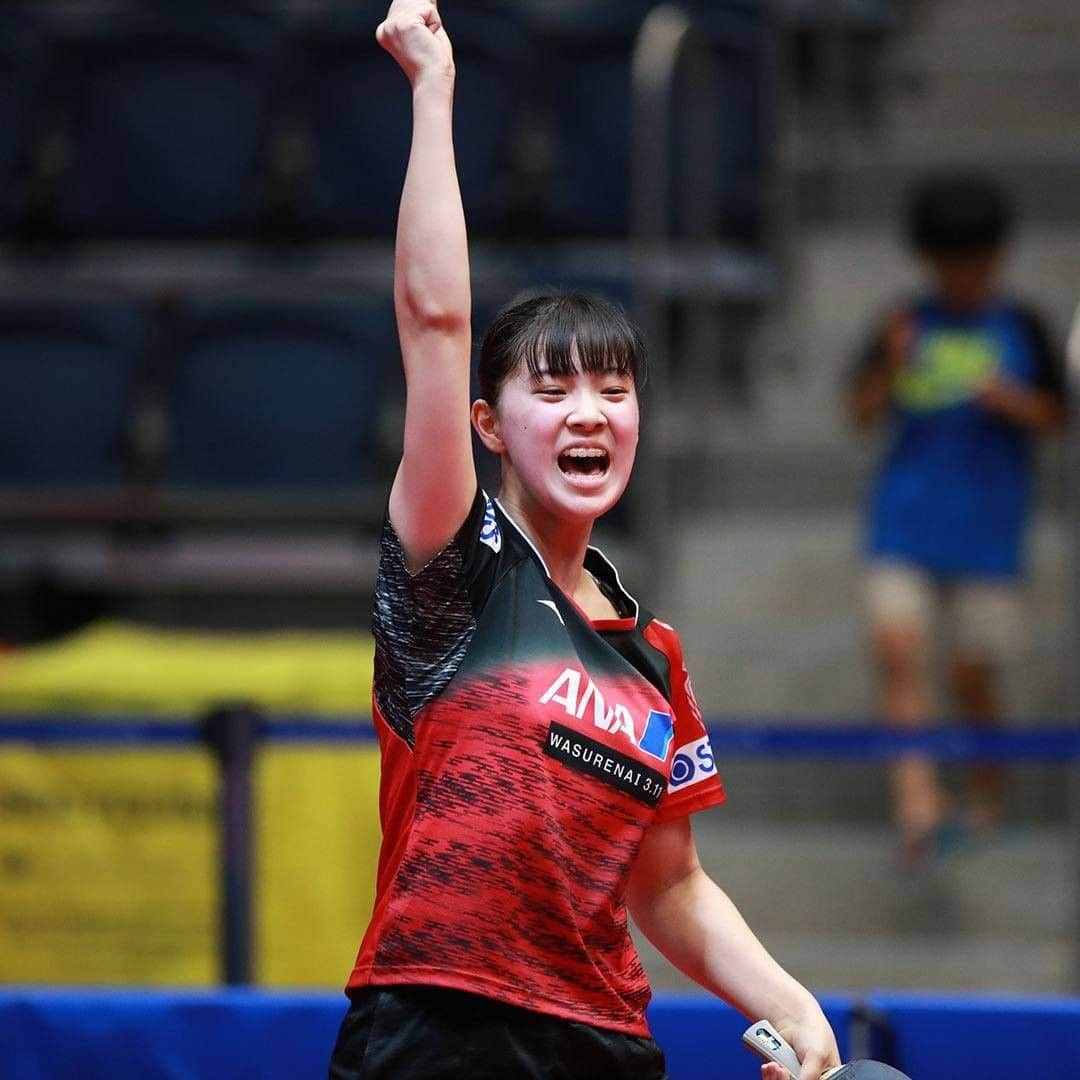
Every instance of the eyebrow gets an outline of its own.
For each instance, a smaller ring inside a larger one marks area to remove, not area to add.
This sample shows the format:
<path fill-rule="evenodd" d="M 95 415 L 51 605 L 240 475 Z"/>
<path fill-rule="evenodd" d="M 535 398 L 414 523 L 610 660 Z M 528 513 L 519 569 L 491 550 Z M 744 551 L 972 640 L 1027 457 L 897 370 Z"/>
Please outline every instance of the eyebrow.
<path fill-rule="evenodd" d="M 550 379 L 556 379 L 566 377 L 566 375 L 552 372 L 549 368 L 545 367 L 539 369 L 534 372 L 530 372 L 530 378 L 532 382 L 537 383 Z"/>

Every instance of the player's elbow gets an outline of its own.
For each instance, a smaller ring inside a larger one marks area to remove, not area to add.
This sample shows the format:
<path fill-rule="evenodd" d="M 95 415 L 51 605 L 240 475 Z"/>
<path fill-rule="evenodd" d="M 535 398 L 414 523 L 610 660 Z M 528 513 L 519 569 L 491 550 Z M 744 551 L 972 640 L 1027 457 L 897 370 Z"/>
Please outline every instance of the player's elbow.
<path fill-rule="evenodd" d="M 467 304 L 449 302 L 425 289 L 400 289 L 395 300 L 400 321 L 417 331 L 439 333 L 450 335 L 470 332 L 470 312 Z"/>
<path fill-rule="evenodd" d="M 664 873 L 636 868 L 631 874 L 627 894 L 627 906 L 638 925 L 650 935 L 650 927 L 666 925 L 666 916 L 673 906 L 681 910 L 690 900 L 705 875 L 699 864 Z"/>

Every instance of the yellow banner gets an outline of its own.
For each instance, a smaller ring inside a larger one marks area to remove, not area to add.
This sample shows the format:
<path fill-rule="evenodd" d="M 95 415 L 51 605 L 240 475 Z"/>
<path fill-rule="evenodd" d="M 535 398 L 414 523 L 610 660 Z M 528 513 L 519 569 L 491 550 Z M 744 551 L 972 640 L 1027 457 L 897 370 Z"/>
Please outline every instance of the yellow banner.
<path fill-rule="evenodd" d="M 211 985 L 219 979 L 219 886 L 216 766 L 209 752 L 198 748 L 73 750 L 0 745 L 0 981 L 94 984 Z M 235 634 L 178 631 L 107 622 L 96 624 L 62 640 L 0 656 L 0 710 L 46 716 L 57 713 L 199 717 L 222 702 L 245 702 L 267 712 L 320 716 L 363 715 L 369 711 L 373 646 L 370 636 L 353 633 L 286 632 Z M 256 980 L 272 986 L 343 986 L 371 911 L 379 841 L 377 808 L 378 756 L 375 744 L 344 743 L 267 745 L 259 751 L 254 790 L 255 863 L 254 958 Z"/>
<path fill-rule="evenodd" d="M 6 982 L 157 985 L 211 985 L 219 980 L 219 888 L 216 768 L 209 753 L 198 749 L 140 750 L 33 749 L 13 745 L 0 750 L 0 979 Z M 255 790 L 256 854 L 254 940 L 256 980 L 270 986 L 343 986 L 371 911 L 379 840 L 377 813 L 378 752 L 374 745 L 336 744 L 316 747 L 267 746 L 260 753 Z"/>
<path fill-rule="evenodd" d="M 360 747 L 338 744 L 315 748 L 272 746 L 264 750 L 259 771 L 257 877 L 259 883 L 255 945 L 257 981 L 272 986 L 344 986 L 372 911 L 380 836 L 378 813 L 379 753 L 374 743 Z"/>
<path fill-rule="evenodd" d="M 103 621 L 57 641 L 0 655 L 0 710 L 11 712 L 197 716 L 222 703 L 244 702 L 278 713 L 367 715 L 370 709 L 373 642 L 367 634 L 310 632 L 222 633 L 180 631 Z"/>
<path fill-rule="evenodd" d="M 207 753 L 177 750 L 167 754 L 108 750 L 97 752 L 5 748 L 0 754 L 0 977 L 9 982 L 207 984 L 217 980 L 216 802 L 212 763 Z"/>

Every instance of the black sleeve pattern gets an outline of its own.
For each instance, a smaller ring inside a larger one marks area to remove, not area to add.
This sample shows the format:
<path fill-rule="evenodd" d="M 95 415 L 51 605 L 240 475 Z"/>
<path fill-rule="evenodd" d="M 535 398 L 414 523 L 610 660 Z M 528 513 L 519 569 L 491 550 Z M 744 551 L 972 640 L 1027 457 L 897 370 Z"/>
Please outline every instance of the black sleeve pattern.
<path fill-rule="evenodd" d="M 375 641 L 374 686 L 377 705 L 389 726 L 410 745 L 414 745 L 414 719 L 423 707 L 446 688 L 461 664 L 477 626 L 466 571 L 467 554 L 486 502 L 478 493 L 478 500 L 458 535 L 416 575 L 409 574 L 400 540 L 387 517 L 381 535 L 379 567 L 376 579 L 372 630 Z"/>

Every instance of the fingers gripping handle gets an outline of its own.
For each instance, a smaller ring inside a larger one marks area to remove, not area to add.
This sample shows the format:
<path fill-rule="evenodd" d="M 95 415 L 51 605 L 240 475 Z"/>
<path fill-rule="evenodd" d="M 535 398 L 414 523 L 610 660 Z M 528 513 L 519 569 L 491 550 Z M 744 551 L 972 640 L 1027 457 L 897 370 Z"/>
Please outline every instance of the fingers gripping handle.
<path fill-rule="evenodd" d="M 743 1034 L 743 1043 L 765 1061 L 776 1063 L 786 1068 L 793 1078 L 797 1078 L 801 1069 L 801 1064 L 794 1050 L 768 1021 L 762 1020 L 751 1025 Z M 860 1060 L 826 1070 L 819 1080 L 911 1080 L 905 1074 L 881 1062 Z"/>
<path fill-rule="evenodd" d="M 786 1068 L 793 1077 L 797 1077 L 802 1066 L 794 1050 L 768 1021 L 762 1020 L 751 1025 L 744 1033 L 742 1037 L 744 1044 L 753 1052 L 766 1061 L 778 1064 Z"/>

